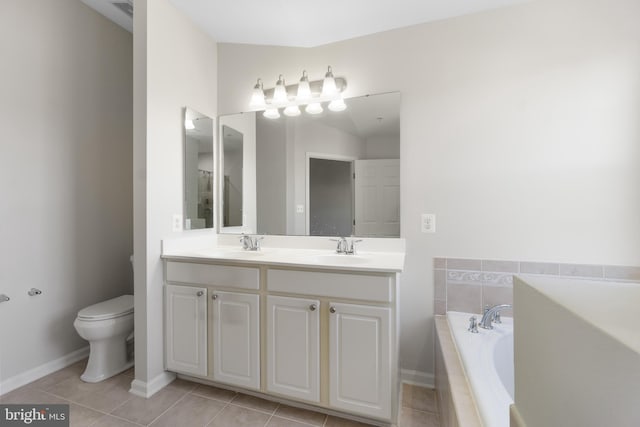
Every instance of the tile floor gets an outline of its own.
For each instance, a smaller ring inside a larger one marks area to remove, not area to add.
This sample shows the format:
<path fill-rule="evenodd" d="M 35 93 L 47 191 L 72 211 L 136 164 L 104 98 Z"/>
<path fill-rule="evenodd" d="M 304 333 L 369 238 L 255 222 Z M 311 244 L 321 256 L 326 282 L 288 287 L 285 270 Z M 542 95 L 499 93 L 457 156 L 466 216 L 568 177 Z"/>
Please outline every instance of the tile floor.
<path fill-rule="evenodd" d="M 303 427 L 313 426 L 336 427 L 366 427 L 367 425 L 315 412 L 304 410 L 242 394 L 178 379 L 149 399 L 133 396 L 128 392 L 133 376 L 133 369 L 117 376 L 96 384 L 83 383 L 79 377 L 87 361 L 82 361 L 56 372 L 0 397 L 0 403 L 61 403 L 70 405 L 71 427 L 134 427 L 141 426 L 164 427 L 188 427 L 192 426 L 223 427 Z M 439 427 L 434 390 L 404 384 L 402 408 L 399 427 Z"/>

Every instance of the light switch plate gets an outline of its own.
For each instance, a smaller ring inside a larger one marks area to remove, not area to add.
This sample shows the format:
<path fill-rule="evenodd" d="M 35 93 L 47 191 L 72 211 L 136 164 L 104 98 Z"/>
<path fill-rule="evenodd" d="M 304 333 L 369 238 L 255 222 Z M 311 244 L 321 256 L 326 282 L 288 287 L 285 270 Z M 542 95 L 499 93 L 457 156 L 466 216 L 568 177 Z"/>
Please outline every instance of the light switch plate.
<path fill-rule="evenodd" d="M 172 226 L 172 231 L 175 232 L 179 232 L 183 230 L 183 223 L 182 225 L 183 218 L 182 214 L 175 214 L 173 215 Z"/>
<path fill-rule="evenodd" d="M 436 231 L 436 215 L 434 214 L 422 214 L 421 217 L 421 231 L 424 233 L 435 233 Z"/>

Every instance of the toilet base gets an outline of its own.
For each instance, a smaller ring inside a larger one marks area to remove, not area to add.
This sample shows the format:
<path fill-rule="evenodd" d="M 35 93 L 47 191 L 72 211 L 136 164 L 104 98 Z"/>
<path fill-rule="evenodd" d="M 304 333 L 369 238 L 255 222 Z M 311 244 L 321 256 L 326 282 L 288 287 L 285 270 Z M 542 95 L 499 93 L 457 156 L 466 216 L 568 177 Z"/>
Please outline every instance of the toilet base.
<path fill-rule="evenodd" d="M 130 368 L 134 365 L 134 361 L 128 357 L 126 335 L 121 335 L 104 340 L 96 341 L 90 341 L 90 353 L 88 362 L 84 372 L 80 377 L 83 382 L 94 383 L 102 381 L 118 374 Z"/>

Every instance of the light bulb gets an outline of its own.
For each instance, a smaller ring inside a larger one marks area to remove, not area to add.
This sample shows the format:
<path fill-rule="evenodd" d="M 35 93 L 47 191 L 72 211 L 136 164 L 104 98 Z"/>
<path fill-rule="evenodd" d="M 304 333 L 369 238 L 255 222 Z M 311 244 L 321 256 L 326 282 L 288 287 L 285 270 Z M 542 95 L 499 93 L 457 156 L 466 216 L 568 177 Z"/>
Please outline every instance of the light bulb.
<path fill-rule="evenodd" d="M 185 124 L 184 122 L 185 129 L 190 130 L 196 129 L 194 123 L 192 119 L 185 119 Z"/>
<path fill-rule="evenodd" d="M 304 101 L 310 98 L 311 96 L 310 84 L 309 83 L 306 71 L 303 71 L 303 74 L 298 85 L 297 95 L 296 99 L 299 101 Z"/>
<path fill-rule="evenodd" d="M 328 108 L 330 110 L 336 112 L 338 112 L 346 110 L 347 106 L 342 97 L 339 98 L 334 100 L 329 103 Z"/>
<path fill-rule="evenodd" d="M 315 115 L 323 112 L 323 109 L 320 103 L 316 102 L 312 103 L 311 103 L 306 106 L 305 111 L 309 114 Z"/>
<path fill-rule="evenodd" d="M 280 118 L 280 113 L 279 115 L 278 109 L 274 108 L 269 108 L 265 110 L 263 114 L 264 117 L 270 119 L 276 119 Z"/>
<path fill-rule="evenodd" d="M 338 94 L 338 92 L 332 70 L 331 66 L 329 66 L 323 82 L 322 93 L 322 97 L 332 97 Z"/>
<path fill-rule="evenodd" d="M 264 108 L 266 104 L 265 103 L 265 97 L 264 92 L 262 86 L 261 79 L 259 79 L 254 87 L 250 103 L 250 107 L 258 109 L 260 108 Z"/>
<path fill-rule="evenodd" d="M 291 105 L 287 107 L 286 107 L 283 112 L 286 116 L 291 117 L 296 117 L 298 116 L 302 113 L 297 105 Z"/>
<path fill-rule="evenodd" d="M 280 75 L 274 89 L 274 93 L 272 103 L 281 105 L 288 103 L 288 98 L 286 89 L 283 77 Z"/>

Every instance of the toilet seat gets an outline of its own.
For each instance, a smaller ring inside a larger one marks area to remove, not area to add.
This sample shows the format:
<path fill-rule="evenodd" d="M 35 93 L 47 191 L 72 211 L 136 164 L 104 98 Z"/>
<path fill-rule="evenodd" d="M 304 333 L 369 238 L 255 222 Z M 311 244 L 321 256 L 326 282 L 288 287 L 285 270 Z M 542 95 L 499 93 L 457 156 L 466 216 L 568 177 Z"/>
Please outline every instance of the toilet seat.
<path fill-rule="evenodd" d="M 77 316 L 78 320 L 87 321 L 96 321 L 112 319 L 132 314 L 134 310 L 134 300 L 133 295 L 122 295 L 122 296 L 98 303 L 87 307 L 79 311 Z"/>

